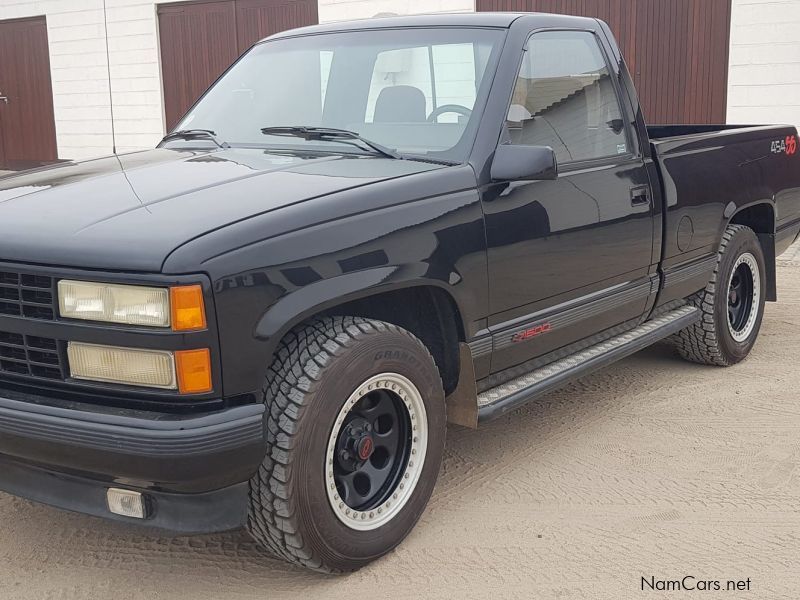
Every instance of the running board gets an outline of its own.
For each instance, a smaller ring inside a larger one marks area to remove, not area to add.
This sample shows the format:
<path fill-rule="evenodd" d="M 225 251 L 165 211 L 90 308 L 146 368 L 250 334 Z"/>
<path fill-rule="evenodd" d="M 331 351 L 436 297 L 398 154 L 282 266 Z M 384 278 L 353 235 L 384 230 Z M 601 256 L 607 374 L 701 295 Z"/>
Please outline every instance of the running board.
<path fill-rule="evenodd" d="M 648 321 L 628 332 L 583 350 L 563 359 L 556 361 L 482 393 L 478 397 L 478 424 L 483 423 L 501 416 L 513 410 L 535 398 L 560 386 L 567 382 L 586 375 L 638 351 L 692 324 L 701 318 L 701 312 L 697 307 L 687 305 Z"/>

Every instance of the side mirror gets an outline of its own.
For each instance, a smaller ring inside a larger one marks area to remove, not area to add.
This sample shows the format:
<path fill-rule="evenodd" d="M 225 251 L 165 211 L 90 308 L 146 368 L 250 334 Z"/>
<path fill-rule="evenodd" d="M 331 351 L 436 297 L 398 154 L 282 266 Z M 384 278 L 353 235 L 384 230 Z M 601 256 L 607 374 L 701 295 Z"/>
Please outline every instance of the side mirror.
<path fill-rule="evenodd" d="M 533 146 L 502 144 L 497 147 L 491 168 L 491 177 L 493 181 L 540 180 L 553 180 L 557 178 L 558 173 L 556 156 L 552 148 L 548 146 Z"/>

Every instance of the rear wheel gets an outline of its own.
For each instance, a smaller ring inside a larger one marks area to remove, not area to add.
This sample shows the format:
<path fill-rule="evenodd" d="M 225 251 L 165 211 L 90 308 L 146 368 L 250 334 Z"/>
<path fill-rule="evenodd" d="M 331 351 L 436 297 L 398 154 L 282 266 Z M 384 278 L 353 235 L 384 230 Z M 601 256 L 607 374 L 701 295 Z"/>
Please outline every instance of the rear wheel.
<path fill-rule="evenodd" d="M 691 361 L 709 365 L 728 366 L 739 362 L 747 356 L 755 343 L 760 329 L 765 303 L 765 268 L 763 252 L 757 238 L 752 230 L 742 225 L 729 225 L 725 231 L 719 252 L 717 266 L 711 280 L 704 290 L 694 295 L 691 300 L 703 313 L 701 321 L 679 332 L 672 339 L 682 357 Z"/>
<path fill-rule="evenodd" d="M 391 550 L 408 535 L 427 504 L 438 474 L 444 446 L 445 420 L 444 396 L 438 370 L 424 345 L 409 332 L 388 323 L 349 317 L 317 319 L 292 331 L 283 341 L 265 386 L 265 400 L 269 408 L 267 457 L 250 483 L 249 531 L 263 546 L 285 559 L 323 572 L 353 571 Z"/>

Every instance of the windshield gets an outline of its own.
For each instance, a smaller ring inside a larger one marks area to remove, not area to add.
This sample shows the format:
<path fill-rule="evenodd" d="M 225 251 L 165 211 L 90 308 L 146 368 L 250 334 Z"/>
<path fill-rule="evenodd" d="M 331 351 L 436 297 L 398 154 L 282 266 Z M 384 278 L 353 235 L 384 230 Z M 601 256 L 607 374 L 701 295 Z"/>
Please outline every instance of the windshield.
<path fill-rule="evenodd" d="M 490 82 L 486 74 L 492 70 L 504 31 L 489 29 L 410 28 L 393 30 L 374 30 L 306 36 L 269 41 L 256 46 L 238 61 L 196 104 L 175 129 L 207 129 L 232 146 L 251 146 L 307 151 L 364 153 L 370 151 L 341 139 L 324 139 L 271 135 L 261 129 L 281 127 L 321 127 L 348 130 L 406 156 L 422 156 L 434 159 L 462 161 L 466 158 L 478 122 L 471 112 L 479 112 Z"/>

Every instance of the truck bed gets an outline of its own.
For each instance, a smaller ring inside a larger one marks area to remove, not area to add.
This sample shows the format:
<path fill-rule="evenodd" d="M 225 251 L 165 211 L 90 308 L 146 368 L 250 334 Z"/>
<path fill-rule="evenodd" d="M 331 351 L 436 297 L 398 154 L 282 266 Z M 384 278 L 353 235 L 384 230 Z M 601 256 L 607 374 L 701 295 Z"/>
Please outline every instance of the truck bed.
<path fill-rule="evenodd" d="M 706 124 L 680 124 L 676 125 L 648 125 L 647 129 L 650 140 L 662 140 L 668 138 L 691 136 L 701 134 L 716 133 L 726 131 L 733 131 L 760 126 L 746 125 Z"/>
<path fill-rule="evenodd" d="M 797 148 L 797 129 L 790 126 L 691 125 L 648 126 L 654 159 L 661 174 L 662 194 L 665 218 L 663 256 L 665 269 L 713 255 L 719 246 L 723 228 L 733 214 L 752 205 L 760 204 L 762 210 L 774 210 L 775 221 L 775 238 L 776 255 L 782 253 L 797 237 L 800 230 L 800 153 Z"/>

